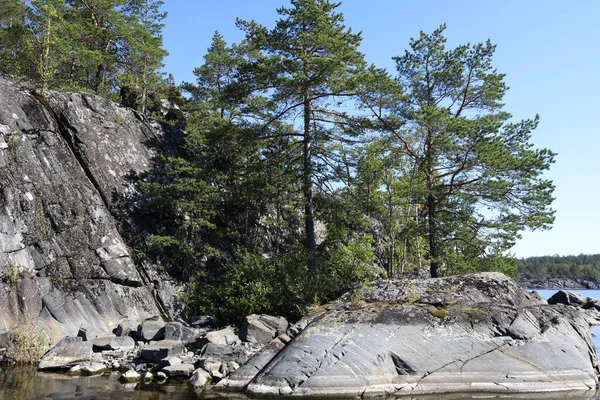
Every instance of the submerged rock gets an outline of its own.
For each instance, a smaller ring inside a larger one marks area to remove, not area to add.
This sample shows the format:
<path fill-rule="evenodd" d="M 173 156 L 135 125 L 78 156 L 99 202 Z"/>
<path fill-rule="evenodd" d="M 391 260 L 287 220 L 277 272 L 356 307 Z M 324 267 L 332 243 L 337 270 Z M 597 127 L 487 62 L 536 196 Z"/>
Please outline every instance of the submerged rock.
<path fill-rule="evenodd" d="M 551 305 L 519 288 L 513 281 L 497 272 L 426 280 L 380 280 L 352 295 L 348 293 L 328 306 L 328 311 L 320 313 L 281 351 L 268 347 L 217 386 L 229 389 L 242 388 L 254 372 L 246 391 L 254 395 L 276 394 L 326 396 L 410 395 L 455 392 L 527 392 L 595 389 L 598 382 L 597 354 L 582 310 L 563 305 Z M 259 360 L 261 356 L 272 359 L 265 366 L 262 361 L 251 367 L 253 360 Z M 357 297 L 363 298 L 361 303 L 356 302 Z"/>

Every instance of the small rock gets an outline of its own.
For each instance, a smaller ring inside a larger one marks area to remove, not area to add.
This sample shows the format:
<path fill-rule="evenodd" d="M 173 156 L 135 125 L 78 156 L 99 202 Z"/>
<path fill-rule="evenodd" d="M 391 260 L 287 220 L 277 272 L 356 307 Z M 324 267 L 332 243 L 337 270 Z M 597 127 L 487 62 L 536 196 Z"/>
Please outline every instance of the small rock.
<path fill-rule="evenodd" d="M 235 371 L 240 368 L 240 365 L 234 361 L 231 361 L 227 363 L 227 372 L 225 373 L 229 374 L 233 373 Z"/>
<path fill-rule="evenodd" d="M 126 383 L 132 383 L 140 381 L 141 377 L 141 376 L 137 371 L 133 370 L 128 370 L 128 371 L 121 375 L 119 378 L 120 381 Z"/>
<path fill-rule="evenodd" d="M 199 368 L 195 370 L 194 370 L 189 380 L 190 385 L 194 387 L 196 389 L 202 388 L 209 382 L 211 377 L 209 373 L 200 368 Z"/>
<path fill-rule="evenodd" d="M 156 377 L 157 381 L 162 382 L 166 381 L 168 377 L 167 376 L 164 372 L 160 371 L 156 373 Z"/>
<path fill-rule="evenodd" d="M 201 359 L 197 364 L 197 366 L 212 374 L 214 372 L 219 370 L 221 366 L 221 361 L 214 360 L 212 359 Z"/>

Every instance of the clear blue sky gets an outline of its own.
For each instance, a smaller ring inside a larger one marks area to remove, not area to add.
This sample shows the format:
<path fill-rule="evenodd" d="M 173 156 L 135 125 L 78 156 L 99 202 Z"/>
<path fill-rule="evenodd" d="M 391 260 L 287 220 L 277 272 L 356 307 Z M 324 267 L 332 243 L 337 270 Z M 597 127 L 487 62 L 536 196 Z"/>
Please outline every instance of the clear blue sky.
<path fill-rule="evenodd" d="M 505 73 L 510 90 L 505 98 L 506 109 L 517 119 L 533 117 L 538 112 L 541 117 L 540 127 L 532 134 L 535 147 L 547 147 L 558 153 L 557 161 L 547 175 L 556 185 L 554 208 L 557 212 L 553 230 L 540 232 L 525 232 L 522 239 L 512 250 L 519 257 L 560 254 L 600 253 L 600 111 L 600 24 L 600 0 L 559 1 L 555 0 L 454 1 L 344 0 L 339 9 L 345 16 L 347 26 L 363 33 L 362 51 L 370 62 L 394 72 L 393 56 L 402 54 L 408 46 L 409 39 L 418 35 L 421 30 L 430 32 L 444 22 L 449 26 L 446 32 L 449 46 L 490 40 L 497 45 L 495 64 L 499 72 Z M 219 30 L 228 42 L 237 42 L 243 37 L 235 26 L 235 18 L 250 19 L 271 27 L 277 18 L 276 7 L 289 4 L 287 0 L 165 0 L 164 9 L 169 13 L 164 31 L 164 45 L 170 54 L 166 59 L 166 71 L 173 73 L 177 82 L 194 80 L 192 69 L 200 64 L 215 30 Z"/>

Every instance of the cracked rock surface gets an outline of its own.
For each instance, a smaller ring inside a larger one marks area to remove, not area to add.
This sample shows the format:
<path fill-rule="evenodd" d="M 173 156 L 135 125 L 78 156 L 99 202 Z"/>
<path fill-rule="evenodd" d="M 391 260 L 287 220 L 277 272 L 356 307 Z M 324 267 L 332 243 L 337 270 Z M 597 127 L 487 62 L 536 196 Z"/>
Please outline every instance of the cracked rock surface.
<path fill-rule="evenodd" d="M 524 291 L 511 280 L 498 272 L 455 277 L 421 280 L 381 280 L 360 291 L 364 301 L 359 305 L 350 303 L 350 292 L 327 307 L 328 311 L 318 316 L 262 369 L 246 387 L 251 394 L 332 395 L 373 396 L 378 395 L 403 395 L 458 392 L 536 392 L 570 390 L 595 390 L 597 383 L 597 354 L 589 332 L 588 318 L 582 310 L 563 305 L 549 305 L 542 299 Z"/>
<path fill-rule="evenodd" d="M 166 128 L 153 121 L 146 120 L 136 112 L 91 94 L 50 92 L 33 94 L 20 90 L 0 77 L 0 306 L 0 336 L 25 325 L 33 325 L 43 339 L 52 345 L 65 336 L 74 336 L 80 328 L 97 331 L 113 330 L 125 317 L 136 322 L 160 313 L 155 300 L 161 293 L 152 293 L 149 282 L 162 280 L 154 270 L 136 265 L 118 227 L 128 220 L 121 203 L 132 191 L 133 185 L 128 176 L 147 170 L 152 156 L 151 144 L 161 138 Z M 168 289 L 162 303 L 168 304 Z"/>

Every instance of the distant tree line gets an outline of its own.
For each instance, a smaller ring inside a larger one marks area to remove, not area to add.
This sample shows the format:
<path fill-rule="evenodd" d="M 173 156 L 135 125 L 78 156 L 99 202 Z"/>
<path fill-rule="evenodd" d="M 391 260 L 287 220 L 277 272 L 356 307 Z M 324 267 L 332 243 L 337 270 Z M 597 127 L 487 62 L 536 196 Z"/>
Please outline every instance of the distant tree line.
<path fill-rule="evenodd" d="M 557 255 L 551 256 L 533 257 L 518 259 L 517 264 L 519 274 L 529 274 L 534 276 L 543 277 L 569 276 L 581 278 L 593 278 L 600 281 L 600 254 L 593 255 L 583 254 L 578 255 L 560 256 Z"/>
<path fill-rule="evenodd" d="M 245 36 L 239 44 L 228 44 L 217 31 L 201 65 L 194 70 L 195 81 L 182 84 L 186 98 L 159 73 L 165 51 L 162 47 L 162 0 L 4 0 L 0 6 L 0 71 L 12 77 L 25 77 L 46 88 L 83 89 L 114 98 L 126 88 L 134 88 L 132 106 L 146 112 L 152 95 L 178 98 L 187 118 L 184 144 L 175 152 L 156 155 L 155 167 L 139 181 L 144 217 L 152 215 L 147 245 L 156 262 L 190 282 L 185 298 L 192 312 L 207 312 L 229 321 L 253 312 L 298 313 L 306 305 L 328 300 L 349 283 L 360 282 L 380 276 L 400 276 L 420 270 L 434 277 L 476 271 L 498 270 L 516 276 L 516 260 L 506 255 L 523 229 L 546 229 L 553 223 L 552 196 L 554 185 L 541 176 L 555 160 L 549 149 L 535 149 L 530 137 L 539 117 L 514 122 L 502 106 L 507 84 L 491 63 L 496 48 L 490 41 L 447 48 L 443 25 L 431 33 L 421 32 L 395 60 L 395 74 L 367 63 L 359 48 L 362 36 L 345 25 L 338 3 L 322 0 L 292 0 L 290 6 L 278 8 L 279 18 L 271 29 L 254 21 L 236 21 Z"/>

